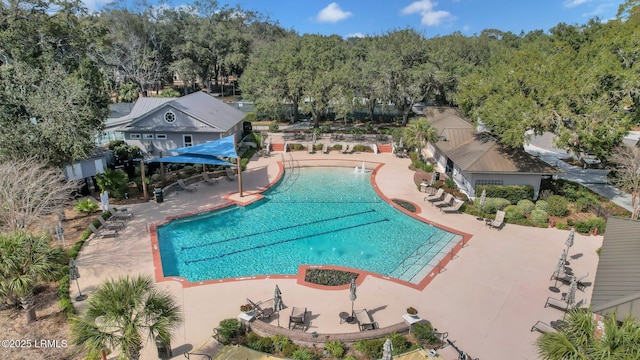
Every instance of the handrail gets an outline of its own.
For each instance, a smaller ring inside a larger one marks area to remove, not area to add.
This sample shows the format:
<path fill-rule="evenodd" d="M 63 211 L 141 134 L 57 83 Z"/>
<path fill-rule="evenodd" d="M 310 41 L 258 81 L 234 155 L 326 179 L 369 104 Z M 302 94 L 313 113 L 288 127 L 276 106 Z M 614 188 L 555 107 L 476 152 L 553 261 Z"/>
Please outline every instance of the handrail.
<path fill-rule="evenodd" d="M 188 359 L 190 359 L 190 355 L 206 356 L 209 360 L 212 360 L 212 356 L 208 354 L 202 353 L 197 353 L 193 352 L 189 353 L 190 352 L 185 352 L 183 355 Z"/>

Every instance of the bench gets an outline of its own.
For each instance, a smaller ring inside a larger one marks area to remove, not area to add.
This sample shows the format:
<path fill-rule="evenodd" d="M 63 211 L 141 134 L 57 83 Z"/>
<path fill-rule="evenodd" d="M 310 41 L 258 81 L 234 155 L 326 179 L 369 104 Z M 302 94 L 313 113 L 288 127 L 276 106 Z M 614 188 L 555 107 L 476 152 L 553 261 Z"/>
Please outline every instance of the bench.
<path fill-rule="evenodd" d="M 568 303 L 562 300 L 551 297 L 548 297 L 548 298 L 545 304 L 545 308 L 549 306 L 565 311 L 567 311 L 569 307 Z"/>
<path fill-rule="evenodd" d="M 536 330 L 544 334 L 545 333 L 550 333 L 557 332 L 557 330 L 550 325 L 545 323 L 541 321 L 538 321 L 532 326 L 531 331 L 532 333 L 535 329 Z"/>

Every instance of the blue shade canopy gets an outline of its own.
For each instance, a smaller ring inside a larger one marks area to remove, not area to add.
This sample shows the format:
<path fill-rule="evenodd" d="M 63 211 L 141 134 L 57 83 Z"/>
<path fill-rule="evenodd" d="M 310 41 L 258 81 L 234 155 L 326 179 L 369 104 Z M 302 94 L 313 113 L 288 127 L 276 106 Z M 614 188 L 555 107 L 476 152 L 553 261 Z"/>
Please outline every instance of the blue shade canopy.
<path fill-rule="evenodd" d="M 228 162 L 222 160 L 214 156 L 209 155 L 193 154 L 182 154 L 180 155 L 160 158 L 156 158 L 148 161 L 151 162 L 174 163 L 206 164 L 213 165 L 236 166 Z"/>
<path fill-rule="evenodd" d="M 220 139 L 197 145 L 167 150 L 169 151 L 184 154 L 194 154 L 214 156 L 234 158 L 238 158 L 235 147 L 233 134 L 231 135 Z"/>

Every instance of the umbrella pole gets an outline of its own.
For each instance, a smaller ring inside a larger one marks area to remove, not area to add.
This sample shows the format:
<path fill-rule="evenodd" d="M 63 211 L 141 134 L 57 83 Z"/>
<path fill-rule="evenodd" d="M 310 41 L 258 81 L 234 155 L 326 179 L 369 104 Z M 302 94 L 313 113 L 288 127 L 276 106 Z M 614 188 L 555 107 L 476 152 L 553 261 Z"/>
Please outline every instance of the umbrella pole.
<path fill-rule="evenodd" d="M 238 179 L 239 195 L 241 197 L 243 197 L 243 191 L 242 178 L 241 159 L 239 155 L 236 159 L 238 175 Z M 234 134 L 234 149 L 238 148 L 237 147 L 236 138 L 237 133 L 235 136 Z"/>
<path fill-rule="evenodd" d="M 143 196 L 144 200 L 148 200 L 147 186 L 145 178 L 145 170 L 144 165 L 144 161 L 142 158 L 141 163 L 141 176 L 143 191 Z"/>

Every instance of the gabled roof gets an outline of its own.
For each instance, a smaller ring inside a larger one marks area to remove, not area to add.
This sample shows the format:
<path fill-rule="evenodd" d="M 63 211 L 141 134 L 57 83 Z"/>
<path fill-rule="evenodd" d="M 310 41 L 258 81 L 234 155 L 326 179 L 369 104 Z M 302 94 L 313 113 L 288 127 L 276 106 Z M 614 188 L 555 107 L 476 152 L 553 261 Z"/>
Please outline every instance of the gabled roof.
<path fill-rule="evenodd" d="M 176 131 L 186 130 L 197 131 L 225 132 L 229 130 L 242 120 L 247 114 L 203 92 L 196 92 L 185 96 L 177 98 L 155 98 L 149 97 L 139 98 L 136 102 L 131 112 L 127 115 L 119 119 L 118 123 L 121 124 L 125 120 L 129 123 L 120 130 L 137 130 Z M 135 126 L 148 114 L 163 106 L 169 106 L 192 117 L 208 126 L 204 128 L 189 127 L 183 128 L 176 126 L 155 127 L 152 129 L 146 127 Z"/>
<path fill-rule="evenodd" d="M 627 312 L 631 312 L 636 318 L 640 318 L 640 269 L 640 242 L 637 237 L 640 232 L 640 221 L 626 218 L 614 217 L 609 217 L 607 223 L 592 292 L 591 303 L 594 311 L 602 314 L 614 311 L 618 311 L 618 318 L 624 318 Z"/>

